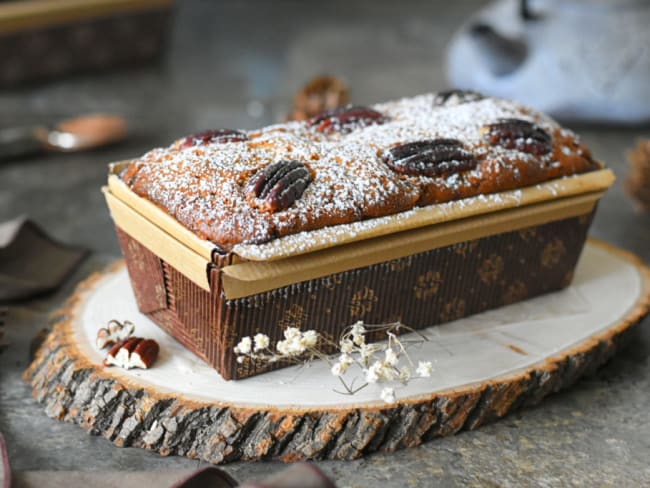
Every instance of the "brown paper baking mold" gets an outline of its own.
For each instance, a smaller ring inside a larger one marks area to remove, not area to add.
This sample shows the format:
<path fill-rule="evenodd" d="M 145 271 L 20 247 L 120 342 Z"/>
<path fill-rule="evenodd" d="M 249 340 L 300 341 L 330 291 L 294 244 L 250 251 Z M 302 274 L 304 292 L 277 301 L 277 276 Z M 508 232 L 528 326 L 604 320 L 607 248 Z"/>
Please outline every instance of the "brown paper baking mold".
<path fill-rule="evenodd" d="M 570 284 L 594 210 L 582 215 L 513 231 L 461 242 L 397 259 L 301 282 L 242 298 L 226 299 L 221 286 L 219 264 L 208 268 L 211 292 L 204 290 L 154 254 L 118 226 L 118 233 L 139 308 L 156 323 L 212 366 L 226 379 L 240 379 L 287 365 L 247 362 L 238 365 L 232 349 L 242 337 L 260 332 L 267 334 L 273 342 L 281 339 L 284 329 L 289 326 L 315 330 L 335 340 L 346 327 L 359 320 L 373 325 L 398 321 L 417 329 L 443 323 L 562 288 Z"/>

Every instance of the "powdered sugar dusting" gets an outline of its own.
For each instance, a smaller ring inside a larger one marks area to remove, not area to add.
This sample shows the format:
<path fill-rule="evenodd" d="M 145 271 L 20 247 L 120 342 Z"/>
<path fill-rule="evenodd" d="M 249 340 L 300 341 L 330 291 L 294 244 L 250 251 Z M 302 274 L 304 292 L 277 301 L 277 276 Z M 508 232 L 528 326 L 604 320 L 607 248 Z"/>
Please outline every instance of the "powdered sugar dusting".
<path fill-rule="evenodd" d="M 590 169 L 591 162 L 582 156 L 589 152 L 578 143 L 575 135 L 548 118 L 514 102 L 491 98 L 440 106 L 434 104 L 435 93 L 371 106 L 387 117 L 386 123 L 361 127 L 348 133 L 323 134 L 303 122 L 290 122 L 247 132 L 248 141 L 211 144 L 182 149 L 180 140 L 168 147 L 154 149 L 129 166 L 123 174 L 124 181 L 138 194 L 153 201 L 198 235 L 227 250 L 240 243 L 263 243 L 279 237 L 295 235 L 297 247 L 306 231 L 356 222 L 359 229 L 376 224 L 377 217 L 395 214 L 408 218 L 410 209 L 437 203 L 450 202 L 449 207 L 463 205 L 463 198 L 507 190 Z M 437 138 L 456 138 L 481 161 L 475 168 L 464 172 L 436 177 L 405 176 L 394 172 L 383 162 L 386 151 L 395 145 L 420 140 Z M 301 160 L 313 173 L 313 181 L 291 208 L 274 213 L 265 213 L 249 206 L 244 194 L 244 186 L 257 171 L 280 160 Z M 534 122 L 554 137 L 554 151 L 540 157 L 518 151 L 487 145 L 481 134 L 482 127 L 501 118 L 518 118 Z M 332 240 L 336 237 L 337 227 L 332 227 Z"/>

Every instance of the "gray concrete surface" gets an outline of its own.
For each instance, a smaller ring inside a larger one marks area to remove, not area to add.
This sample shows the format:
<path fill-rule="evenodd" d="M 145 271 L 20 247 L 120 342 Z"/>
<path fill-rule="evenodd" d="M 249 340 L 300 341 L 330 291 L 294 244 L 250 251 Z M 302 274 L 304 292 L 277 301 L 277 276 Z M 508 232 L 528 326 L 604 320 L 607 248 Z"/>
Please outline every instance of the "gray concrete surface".
<path fill-rule="evenodd" d="M 105 180 L 107 162 L 129 158 L 194 130 L 211 126 L 251 128 L 271 122 L 286 113 L 294 90 L 315 73 L 341 74 L 352 86 L 354 101 L 364 103 L 446 88 L 442 64 L 445 42 L 459 21 L 482 2 L 405 1 L 389 2 L 332 0 L 328 2 L 245 1 L 183 2 L 179 5 L 168 53 L 162 63 L 134 70 L 80 77 L 0 93 L 0 123 L 49 120 L 96 110 L 128 114 L 138 132 L 126 144 L 88 154 L 58 155 L 0 164 L 0 222 L 26 213 L 58 239 L 90 247 L 94 253 L 68 284 L 53 296 L 11 306 L 7 329 L 11 347 L 0 355 L 0 429 L 6 436 L 15 470 L 148 470 L 193 468 L 200 463 L 177 457 L 164 458 L 143 450 L 117 448 L 103 438 L 91 437 L 78 427 L 47 418 L 19 376 L 28 363 L 28 341 L 46 322 L 48 313 L 61 304 L 77 280 L 117 258 L 120 251 L 99 189 Z M 420 448 L 373 456 L 354 462 L 318 463 L 343 487 L 386 486 L 650 486 L 650 361 L 650 324 L 646 319 L 628 348 L 592 377 L 585 379 L 570 390 L 554 395 L 535 408 L 524 410 L 479 430 L 428 443 Z M 591 234 L 639 254 L 646 262 L 650 261 L 650 216 L 637 216 L 620 183 L 627 172 L 624 153 L 640 136 L 650 137 L 650 128 L 575 127 L 598 158 L 606 161 L 619 175 L 619 183 L 603 198 Z M 238 463 L 224 468 L 238 479 L 259 478 L 283 468 L 279 463 Z M 251 107 L 252 100 L 265 109 L 259 117 Z"/>

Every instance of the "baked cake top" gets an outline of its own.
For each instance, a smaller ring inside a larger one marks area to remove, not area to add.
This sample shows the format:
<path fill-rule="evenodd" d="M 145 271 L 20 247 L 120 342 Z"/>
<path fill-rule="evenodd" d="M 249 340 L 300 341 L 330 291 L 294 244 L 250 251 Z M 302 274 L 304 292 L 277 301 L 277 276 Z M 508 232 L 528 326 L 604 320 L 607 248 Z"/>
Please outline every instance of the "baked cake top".
<path fill-rule="evenodd" d="M 225 251 L 240 243 L 259 243 L 295 233 L 397 213 L 416 207 L 529 186 L 552 179 L 599 168 L 574 133 L 560 126 L 550 118 L 512 101 L 487 97 L 474 92 L 451 91 L 412 97 L 366 107 L 348 107 L 301 122 L 289 122 L 251 131 L 213 130 L 179 139 L 169 147 L 154 149 L 128 165 L 121 175 L 124 182 L 137 194 L 155 203 L 200 237 L 211 241 Z"/>

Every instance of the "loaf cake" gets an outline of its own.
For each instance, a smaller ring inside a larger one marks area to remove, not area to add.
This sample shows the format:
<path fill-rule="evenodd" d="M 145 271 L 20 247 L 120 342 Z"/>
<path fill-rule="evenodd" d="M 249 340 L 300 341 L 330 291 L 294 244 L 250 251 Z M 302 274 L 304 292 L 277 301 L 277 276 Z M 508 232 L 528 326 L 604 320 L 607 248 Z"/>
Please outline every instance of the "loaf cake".
<path fill-rule="evenodd" d="M 545 116 L 516 103 L 465 91 L 448 91 L 364 107 L 350 106 L 303 121 L 283 123 L 252 131 L 226 129 L 212 130 L 184 137 L 166 148 L 154 149 L 137 159 L 112 164 L 105 190 L 140 311 L 216 369 L 226 379 L 240 379 L 289 365 L 285 362 L 238 361 L 234 349 L 242 337 L 265 333 L 275 345 L 287 328 L 312 329 L 335 342 L 349 325 L 359 321 L 369 324 L 402 323 L 418 330 L 569 286 L 599 197 L 614 181 L 613 173 L 594 160 L 575 134 Z"/>
<path fill-rule="evenodd" d="M 166 148 L 155 149 L 128 164 L 119 176 L 136 194 L 154 203 L 199 237 L 210 241 L 225 252 L 242 243 L 261 243 L 296 233 L 399 213 L 413 208 L 525 187 L 556 178 L 585 172 L 600 168 L 575 134 L 543 115 L 512 101 L 487 97 L 468 91 L 451 91 L 413 97 L 366 107 L 351 106 L 318 116 L 307 121 L 283 123 L 252 131 L 214 130 L 184 137 Z"/>

